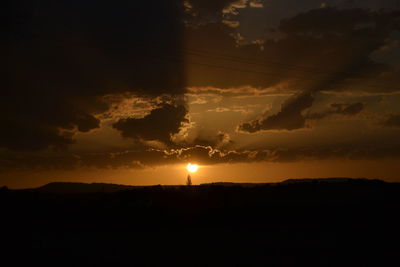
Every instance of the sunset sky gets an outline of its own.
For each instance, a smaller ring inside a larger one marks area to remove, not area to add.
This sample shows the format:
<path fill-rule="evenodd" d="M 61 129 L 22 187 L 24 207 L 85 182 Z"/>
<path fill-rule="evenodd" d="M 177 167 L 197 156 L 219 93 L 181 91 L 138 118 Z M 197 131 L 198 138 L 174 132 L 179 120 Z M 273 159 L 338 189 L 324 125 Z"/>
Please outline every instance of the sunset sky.
<path fill-rule="evenodd" d="M 99 182 L 141 185 L 164 184 L 184 184 L 187 174 L 186 163 L 200 164 L 199 170 L 191 176 L 194 184 L 214 182 L 276 182 L 290 178 L 337 177 L 361 177 L 400 181 L 400 2 L 395 0 L 235 0 L 164 0 L 142 1 L 14 0 L 2 11 L 11 23 L 8 31 L 2 38 L 2 47 L 6 54 L 6 81 L 3 85 L 0 109 L 0 184 L 13 188 L 37 187 L 50 182 Z"/>

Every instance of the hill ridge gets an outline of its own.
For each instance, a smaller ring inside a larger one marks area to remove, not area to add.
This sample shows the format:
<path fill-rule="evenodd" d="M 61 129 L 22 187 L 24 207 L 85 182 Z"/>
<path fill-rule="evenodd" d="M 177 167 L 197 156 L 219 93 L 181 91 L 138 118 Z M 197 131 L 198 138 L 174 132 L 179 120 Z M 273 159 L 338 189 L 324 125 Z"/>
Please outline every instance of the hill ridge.
<path fill-rule="evenodd" d="M 158 186 L 167 187 L 182 187 L 185 185 L 130 185 L 107 183 L 103 183 L 95 182 L 91 183 L 77 182 L 66 182 L 62 181 L 58 182 L 52 182 L 36 188 L 26 189 L 21 190 L 29 190 L 48 193 L 102 193 L 100 192 L 109 193 L 125 190 L 143 188 L 149 188 Z M 295 178 L 289 179 L 279 182 L 255 183 L 218 182 L 204 183 L 197 185 L 193 185 L 194 187 L 215 186 L 231 186 L 252 187 L 274 185 L 283 185 L 306 184 L 333 184 L 354 183 L 382 184 L 384 183 L 389 183 L 379 179 L 354 178 L 342 177 L 331 177 L 327 178 Z"/>

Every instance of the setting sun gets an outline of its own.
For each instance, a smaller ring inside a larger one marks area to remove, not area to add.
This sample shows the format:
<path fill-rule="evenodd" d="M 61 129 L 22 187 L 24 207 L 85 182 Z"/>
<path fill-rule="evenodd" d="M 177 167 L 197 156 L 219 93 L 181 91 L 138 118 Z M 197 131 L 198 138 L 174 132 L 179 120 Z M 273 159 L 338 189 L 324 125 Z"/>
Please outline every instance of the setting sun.
<path fill-rule="evenodd" d="M 194 164 L 188 163 L 186 167 L 186 168 L 189 172 L 194 173 L 198 170 L 199 166 L 196 164 Z"/>

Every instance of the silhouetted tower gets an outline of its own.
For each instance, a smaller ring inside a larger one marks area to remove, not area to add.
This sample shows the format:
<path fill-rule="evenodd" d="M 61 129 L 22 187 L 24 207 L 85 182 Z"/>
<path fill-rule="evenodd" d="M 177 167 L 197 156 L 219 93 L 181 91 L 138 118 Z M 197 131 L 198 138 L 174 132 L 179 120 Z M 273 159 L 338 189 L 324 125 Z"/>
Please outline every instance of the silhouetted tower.
<path fill-rule="evenodd" d="M 191 186 L 192 184 L 192 182 L 190 174 L 189 173 L 187 177 L 186 184 L 187 186 Z"/>

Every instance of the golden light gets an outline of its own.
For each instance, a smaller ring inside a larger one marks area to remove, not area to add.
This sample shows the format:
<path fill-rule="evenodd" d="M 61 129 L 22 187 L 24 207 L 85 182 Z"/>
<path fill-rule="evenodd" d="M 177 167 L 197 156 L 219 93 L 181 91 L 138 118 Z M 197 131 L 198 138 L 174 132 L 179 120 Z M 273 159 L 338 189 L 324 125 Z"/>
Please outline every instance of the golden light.
<path fill-rule="evenodd" d="M 193 173 L 194 173 L 198 170 L 199 166 L 196 164 L 194 164 L 188 163 L 186 167 L 187 171 Z"/>

